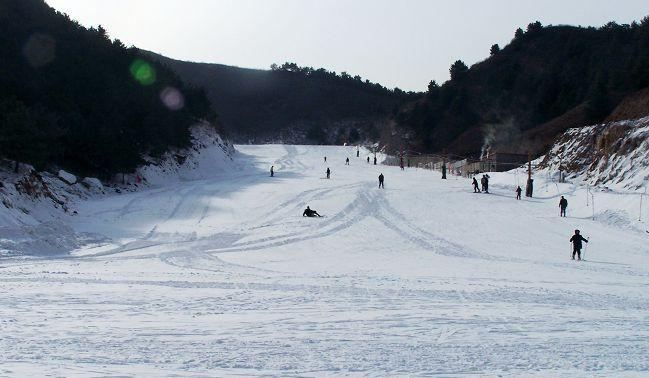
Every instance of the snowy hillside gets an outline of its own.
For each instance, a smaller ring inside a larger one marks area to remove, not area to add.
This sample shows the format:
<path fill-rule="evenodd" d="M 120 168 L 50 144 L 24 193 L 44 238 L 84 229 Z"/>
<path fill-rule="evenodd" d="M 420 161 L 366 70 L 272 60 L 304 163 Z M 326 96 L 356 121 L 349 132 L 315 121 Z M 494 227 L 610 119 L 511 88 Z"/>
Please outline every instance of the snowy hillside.
<path fill-rule="evenodd" d="M 0 259 L 0 375 L 13 376 L 432 376 L 535 376 L 544 377 L 641 376 L 649 374 L 649 296 L 648 233 L 624 226 L 629 218 L 592 219 L 584 190 L 574 184 L 556 184 L 536 176 L 537 197 L 515 201 L 513 187 L 522 176 L 517 171 L 492 175 L 491 194 L 473 194 L 468 179 L 452 177 L 443 181 L 436 172 L 367 164 L 365 151 L 356 159 L 354 147 L 270 146 L 239 146 L 233 169 L 200 180 L 171 182 L 143 191 L 106 196 L 96 196 L 77 202 L 78 215 L 64 218 L 65 224 L 80 235 L 96 235 L 94 244 L 80 247 L 59 258 L 22 258 L 9 256 Z M 569 237 L 577 227 L 589 238 L 583 262 L 571 261 Z M 569 201 L 568 218 L 558 218 L 558 195 L 565 195 Z M 597 214 L 604 214 L 611 202 L 596 196 Z M 302 218 L 306 205 L 318 211 L 323 218 Z M 377 188 L 377 175 L 385 174 L 385 189 Z M 332 169 L 331 180 L 323 179 L 327 166 Z M 275 166 L 276 176 L 268 177 L 269 166 Z"/>
<path fill-rule="evenodd" d="M 234 151 L 233 146 L 219 136 L 213 128 L 207 125 L 199 125 L 192 128 L 193 148 L 170 152 L 156 160 L 151 159 L 134 174 L 125 176 L 123 184 L 121 174 L 112 182 L 103 184 L 95 178 L 82 178 L 61 170 L 56 174 L 45 172 L 36 172 L 31 166 L 23 165 L 18 173 L 14 173 L 9 163 L 0 168 L 0 255 L 31 255 L 60 254 L 85 245 L 103 242 L 103 235 L 79 234 L 68 226 L 69 218 L 78 216 L 79 204 L 92 198 L 120 195 L 119 193 L 137 191 L 178 181 L 213 177 L 233 169 L 232 158 Z"/>
<path fill-rule="evenodd" d="M 541 167 L 557 173 L 560 165 L 568 172 L 567 179 L 574 181 L 581 182 L 617 190 L 628 191 L 635 191 L 645 188 L 649 179 L 649 116 L 635 120 L 628 120 L 596 125 L 580 128 L 570 129 L 559 138 L 541 163 Z"/>

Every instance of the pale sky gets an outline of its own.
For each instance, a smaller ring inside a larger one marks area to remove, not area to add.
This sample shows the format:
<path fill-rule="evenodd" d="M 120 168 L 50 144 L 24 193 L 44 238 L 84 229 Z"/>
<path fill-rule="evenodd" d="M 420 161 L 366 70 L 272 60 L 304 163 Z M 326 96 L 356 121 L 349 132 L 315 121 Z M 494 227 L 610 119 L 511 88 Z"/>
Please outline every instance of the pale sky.
<path fill-rule="evenodd" d="M 486 58 L 493 42 L 504 46 L 510 41 L 516 28 L 538 20 L 545 24 L 560 24 L 601 26 L 609 21 L 629 23 L 649 15 L 649 0 L 473 0 L 394 0 L 136 0 L 46 0 L 49 5 L 87 26 L 102 25 L 112 38 L 119 38 L 128 46 L 132 45 L 178 59 L 266 69 L 273 63 L 294 62 L 301 65 L 358 75 L 391 88 L 397 86 L 405 90 L 424 91 L 430 80 L 447 81 L 450 64 L 459 58 L 470 65 Z"/>

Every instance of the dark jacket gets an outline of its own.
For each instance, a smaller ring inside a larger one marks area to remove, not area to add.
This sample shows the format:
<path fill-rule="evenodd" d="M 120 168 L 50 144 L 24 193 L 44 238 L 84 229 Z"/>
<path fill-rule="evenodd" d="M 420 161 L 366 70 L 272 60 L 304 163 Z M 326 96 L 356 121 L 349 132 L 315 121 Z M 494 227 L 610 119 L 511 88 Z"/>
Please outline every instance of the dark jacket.
<path fill-rule="evenodd" d="M 562 208 L 567 208 L 568 205 L 568 201 L 564 198 L 560 200 L 559 205 Z"/>
<path fill-rule="evenodd" d="M 383 174 L 381 174 L 378 176 L 379 182 L 384 182 L 384 178 Z"/>
<path fill-rule="evenodd" d="M 584 238 L 581 234 L 576 234 L 571 237 L 570 242 L 572 242 L 574 245 L 575 249 L 581 249 L 582 247 L 582 241 L 584 241 L 588 244 L 588 240 Z"/>

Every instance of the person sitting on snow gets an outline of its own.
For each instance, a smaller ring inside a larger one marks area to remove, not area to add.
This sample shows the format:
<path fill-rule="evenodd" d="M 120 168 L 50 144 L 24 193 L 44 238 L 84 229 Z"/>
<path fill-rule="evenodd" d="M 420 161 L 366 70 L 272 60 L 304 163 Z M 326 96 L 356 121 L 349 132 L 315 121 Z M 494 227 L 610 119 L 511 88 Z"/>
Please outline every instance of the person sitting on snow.
<path fill-rule="evenodd" d="M 307 207 L 303 213 L 303 217 L 321 217 L 321 215 L 316 212 L 318 211 L 312 210 L 310 209 L 308 205 Z"/>

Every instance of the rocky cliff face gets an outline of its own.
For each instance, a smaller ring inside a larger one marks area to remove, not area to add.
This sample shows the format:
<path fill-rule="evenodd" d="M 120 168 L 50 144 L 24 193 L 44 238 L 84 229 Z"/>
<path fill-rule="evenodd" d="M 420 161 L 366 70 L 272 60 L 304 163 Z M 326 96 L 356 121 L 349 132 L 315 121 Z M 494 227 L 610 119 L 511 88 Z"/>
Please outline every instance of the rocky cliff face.
<path fill-rule="evenodd" d="M 592 185 L 606 186 L 614 189 L 627 190 L 637 190 L 645 186 L 649 180 L 649 116 L 640 119 L 618 121 L 570 129 L 560 136 L 540 164 L 540 168 L 558 172 L 560 166 L 567 174 L 568 179 L 582 180 Z"/>

